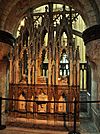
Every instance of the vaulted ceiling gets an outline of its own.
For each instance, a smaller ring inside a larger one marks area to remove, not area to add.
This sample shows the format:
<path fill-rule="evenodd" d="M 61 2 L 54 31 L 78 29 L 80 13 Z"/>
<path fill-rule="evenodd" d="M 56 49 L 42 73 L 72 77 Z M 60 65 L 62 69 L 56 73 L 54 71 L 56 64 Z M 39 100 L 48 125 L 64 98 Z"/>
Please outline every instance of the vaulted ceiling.
<path fill-rule="evenodd" d="M 19 23 L 22 18 L 25 14 L 27 10 L 31 7 L 35 8 L 44 4 L 45 4 L 49 2 L 60 3 L 72 6 L 72 7 L 77 10 L 76 11 L 80 13 L 80 14 L 83 18 L 88 28 L 89 27 L 93 25 L 98 24 L 100 23 L 100 0 L 0 0 L 0 29 L 8 31 L 12 33 L 13 34 L 15 33 Z"/>

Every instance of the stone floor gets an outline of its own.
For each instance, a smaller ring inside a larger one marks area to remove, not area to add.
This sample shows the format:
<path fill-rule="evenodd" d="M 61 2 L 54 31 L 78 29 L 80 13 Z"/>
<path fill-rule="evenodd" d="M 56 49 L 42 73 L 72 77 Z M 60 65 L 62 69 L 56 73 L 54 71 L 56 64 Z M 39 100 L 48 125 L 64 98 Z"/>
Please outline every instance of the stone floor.
<path fill-rule="evenodd" d="M 57 131 L 52 130 L 48 130 L 34 129 L 21 128 L 15 127 L 7 127 L 6 129 L 2 130 L 0 130 L 0 134 L 68 134 L 68 132 L 64 131 L 59 131 L 55 130 Z M 79 132 L 80 130 L 80 134 L 100 134 L 100 131 L 99 133 L 94 123 L 90 120 L 84 119 L 86 120 L 82 119 L 80 123 L 82 123 L 80 125 Z"/>
<path fill-rule="evenodd" d="M 97 128 L 93 121 L 91 120 L 87 120 L 85 119 L 84 121 L 84 119 L 80 121 L 80 133 L 83 134 L 100 134 L 100 133 Z"/>

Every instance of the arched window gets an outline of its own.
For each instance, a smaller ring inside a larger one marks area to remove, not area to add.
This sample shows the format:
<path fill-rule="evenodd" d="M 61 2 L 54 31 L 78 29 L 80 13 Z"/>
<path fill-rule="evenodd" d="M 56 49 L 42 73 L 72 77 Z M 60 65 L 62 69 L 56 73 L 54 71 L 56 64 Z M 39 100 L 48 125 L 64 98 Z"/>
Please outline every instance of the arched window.
<path fill-rule="evenodd" d="M 69 76 L 69 64 L 68 55 L 67 55 L 65 50 L 63 50 L 60 58 L 60 76 Z"/>
<path fill-rule="evenodd" d="M 63 32 L 61 39 L 61 46 L 67 46 L 67 36 L 65 32 Z"/>
<path fill-rule="evenodd" d="M 44 76 L 48 76 L 48 61 L 47 54 L 46 50 L 43 50 L 42 53 L 42 57 L 41 70 L 41 75 Z"/>
<path fill-rule="evenodd" d="M 44 46 L 47 46 L 48 44 L 48 34 L 47 32 L 44 38 Z"/>

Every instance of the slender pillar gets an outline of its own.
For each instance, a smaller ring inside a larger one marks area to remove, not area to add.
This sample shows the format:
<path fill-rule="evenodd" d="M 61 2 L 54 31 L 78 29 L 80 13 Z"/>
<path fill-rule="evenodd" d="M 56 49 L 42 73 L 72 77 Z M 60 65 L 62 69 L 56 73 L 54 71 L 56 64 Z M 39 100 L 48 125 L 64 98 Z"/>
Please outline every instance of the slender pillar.
<path fill-rule="evenodd" d="M 59 71 L 58 64 L 59 66 L 59 57 L 58 52 L 59 54 L 57 47 L 56 50 L 56 85 L 58 85 L 58 83 Z"/>
<path fill-rule="evenodd" d="M 31 84 L 31 67 L 28 67 L 28 84 Z"/>
<path fill-rule="evenodd" d="M 52 84 L 55 85 L 55 64 L 53 60 L 52 67 Z"/>
<path fill-rule="evenodd" d="M 80 84 L 80 64 L 79 51 L 79 46 L 77 49 L 77 86 L 81 85 Z"/>
<path fill-rule="evenodd" d="M 28 62 L 28 84 L 31 84 L 31 70 L 30 59 Z"/>
<path fill-rule="evenodd" d="M 19 60 L 17 58 L 15 62 L 16 62 L 16 66 L 15 64 L 16 68 L 16 71 L 15 69 L 16 73 L 15 80 L 17 85 L 19 82 Z"/>
<path fill-rule="evenodd" d="M 35 77 L 35 84 L 38 84 L 38 59 L 36 59 L 36 64 Z"/>
<path fill-rule="evenodd" d="M 51 85 L 51 52 L 49 48 L 49 56 L 48 69 L 48 84 Z"/>
<path fill-rule="evenodd" d="M 73 80 L 74 82 L 73 83 L 75 87 L 76 85 L 76 60 L 74 60 L 73 69 Z"/>
<path fill-rule="evenodd" d="M 73 84 L 73 65 L 72 52 L 72 46 L 70 46 L 69 50 L 70 48 L 70 86 L 74 85 Z"/>
<path fill-rule="evenodd" d="M 32 84 L 34 84 L 34 64 L 33 62 L 32 71 Z"/>

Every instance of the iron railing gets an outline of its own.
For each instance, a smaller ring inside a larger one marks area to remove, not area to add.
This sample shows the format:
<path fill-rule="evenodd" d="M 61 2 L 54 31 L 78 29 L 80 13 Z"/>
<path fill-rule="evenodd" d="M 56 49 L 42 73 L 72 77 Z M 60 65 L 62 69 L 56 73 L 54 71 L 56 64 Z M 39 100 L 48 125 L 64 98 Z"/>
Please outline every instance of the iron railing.
<path fill-rule="evenodd" d="M 74 108 L 73 119 L 74 117 L 73 122 L 73 128 L 71 132 L 70 129 L 68 134 L 80 134 L 80 132 L 78 132 L 77 125 L 77 107 L 76 109 L 77 105 L 77 104 L 86 103 L 84 104 L 91 103 L 89 104 L 93 103 L 97 104 L 100 103 L 100 101 L 77 101 L 76 99 L 73 101 L 68 101 L 70 102 L 66 101 L 68 102 L 63 101 L 65 102 L 61 101 L 39 101 L 33 100 L 35 101 L 31 100 L 21 100 L 8 98 L 4 98 L 0 97 L 0 130 L 1 130 L 7 127 L 5 126 L 7 125 L 3 125 L 2 122 L 2 101 L 21 101 L 30 102 L 34 102 L 38 104 L 51 103 L 55 103 L 53 104 L 58 103 L 73 103 L 74 104 Z M 60 114 L 56 112 L 56 113 L 45 112 L 48 114 Z M 13 109 L 12 111 L 14 112 Z M 16 112 L 18 112 L 17 110 Z M 37 111 L 36 113 L 38 113 Z M 66 121 L 65 119 L 64 121 Z M 27 112 L 28 114 L 28 111 Z"/>

